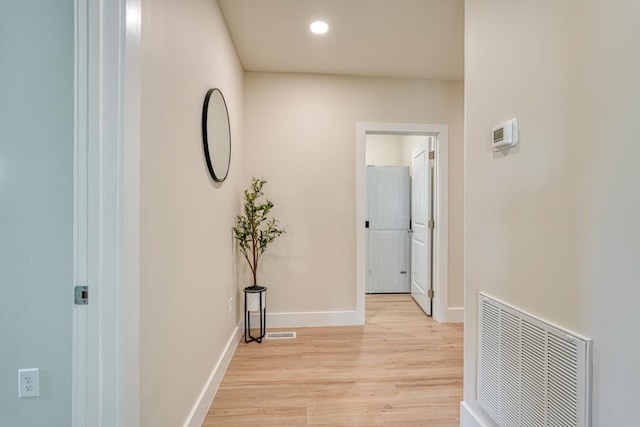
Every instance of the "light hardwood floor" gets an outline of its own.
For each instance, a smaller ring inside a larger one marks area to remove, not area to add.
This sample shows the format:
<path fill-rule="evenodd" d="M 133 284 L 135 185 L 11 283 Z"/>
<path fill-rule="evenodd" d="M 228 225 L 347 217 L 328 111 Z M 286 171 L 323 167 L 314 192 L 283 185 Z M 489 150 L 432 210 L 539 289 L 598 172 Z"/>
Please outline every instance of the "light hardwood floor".
<path fill-rule="evenodd" d="M 218 391 L 203 426 L 378 426 L 382 425 L 440 427 L 459 426 L 459 403 L 462 399 L 463 328 L 461 324 L 439 324 L 425 316 L 409 295 L 367 295 L 366 300 L 366 325 L 356 327 L 296 328 L 297 338 L 292 340 L 264 340 L 262 344 L 241 342 Z"/>

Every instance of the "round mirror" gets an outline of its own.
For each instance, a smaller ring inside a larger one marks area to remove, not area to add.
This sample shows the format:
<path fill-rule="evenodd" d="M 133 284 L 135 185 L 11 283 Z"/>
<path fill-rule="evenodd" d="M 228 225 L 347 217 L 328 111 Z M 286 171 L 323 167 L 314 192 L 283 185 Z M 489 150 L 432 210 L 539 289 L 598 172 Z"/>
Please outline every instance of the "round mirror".
<path fill-rule="evenodd" d="M 216 88 L 208 90 L 204 102 L 202 120 L 202 125 L 204 152 L 209 172 L 215 181 L 220 182 L 225 180 L 229 171 L 231 152 L 231 145 L 230 126 L 227 107 L 225 100 L 220 90 Z"/>

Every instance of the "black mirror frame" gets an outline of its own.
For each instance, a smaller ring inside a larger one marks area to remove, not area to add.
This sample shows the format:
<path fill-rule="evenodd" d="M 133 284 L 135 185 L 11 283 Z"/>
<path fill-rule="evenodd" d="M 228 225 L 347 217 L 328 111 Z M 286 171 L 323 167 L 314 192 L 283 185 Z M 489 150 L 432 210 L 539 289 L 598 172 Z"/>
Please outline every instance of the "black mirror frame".
<path fill-rule="evenodd" d="M 205 96 L 202 115 L 202 125 L 203 145 L 205 157 L 208 169 L 211 176 L 216 182 L 223 182 L 228 175 L 230 167 L 231 153 L 231 136 L 229 114 L 225 98 L 220 89 L 216 88 L 208 90 Z M 221 178 L 217 176 L 213 167 L 209 145 L 209 140 L 207 128 L 207 120 L 209 104 L 211 96 L 216 91 L 220 94 L 225 108 L 229 138 L 229 153 L 226 172 Z"/>

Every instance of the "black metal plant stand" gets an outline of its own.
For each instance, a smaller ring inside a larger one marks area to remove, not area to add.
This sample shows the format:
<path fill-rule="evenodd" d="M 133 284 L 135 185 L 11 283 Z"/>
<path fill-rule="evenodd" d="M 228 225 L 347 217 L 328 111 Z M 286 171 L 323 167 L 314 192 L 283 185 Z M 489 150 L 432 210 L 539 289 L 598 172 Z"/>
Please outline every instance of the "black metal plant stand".
<path fill-rule="evenodd" d="M 245 344 L 254 341 L 261 343 L 266 333 L 266 292 L 267 288 L 262 286 L 255 287 L 245 287 L 244 292 L 245 334 Z M 247 302 L 249 294 L 258 294 L 259 305 L 258 309 L 260 327 L 259 330 L 259 336 L 251 336 L 251 313 L 250 309 L 253 307 L 248 307 Z"/>

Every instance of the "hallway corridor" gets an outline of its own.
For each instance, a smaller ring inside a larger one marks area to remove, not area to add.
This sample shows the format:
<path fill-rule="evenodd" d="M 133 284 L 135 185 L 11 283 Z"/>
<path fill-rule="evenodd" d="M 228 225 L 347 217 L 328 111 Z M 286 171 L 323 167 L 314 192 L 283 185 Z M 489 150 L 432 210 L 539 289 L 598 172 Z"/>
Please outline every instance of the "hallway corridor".
<path fill-rule="evenodd" d="M 288 340 L 264 340 L 262 345 L 240 343 L 203 426 L 304 426 L 315 425 L 348 426 L 376 426 L 380 425 L 450 427 L 459 426 L 459 404 L 462 399 L 463 324 L 439 324 L 425 316 L 409 295 L 366 295 L 366 326 L 296 329 L 297 338 Z"/>

